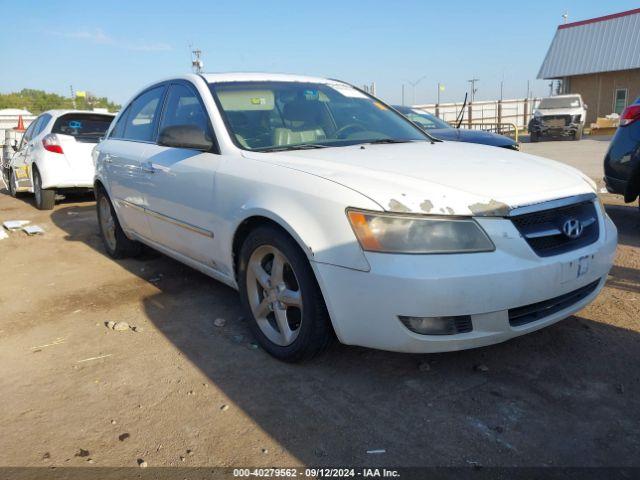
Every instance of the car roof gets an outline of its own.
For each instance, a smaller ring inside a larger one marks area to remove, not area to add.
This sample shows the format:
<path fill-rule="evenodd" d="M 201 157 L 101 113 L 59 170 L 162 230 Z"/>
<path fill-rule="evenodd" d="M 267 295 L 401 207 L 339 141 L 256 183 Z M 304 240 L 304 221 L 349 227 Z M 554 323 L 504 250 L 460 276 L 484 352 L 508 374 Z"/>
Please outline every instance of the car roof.
<path fill-rule="evenodd" d="M 327 83 L 347 83 L 341 81 L 320 77 L 299 75 L 279 73 L 251 72 L 230 72 L 228 73 L 210 73 L 202 74 L 202 77 L 209 83 L 259 81 L 301 82 L 329 84 Z"/>
<path fill-rule="evenodd" d="M 67 110 L 61 109 L 53 109 L 43 112 L 44 113 L 49 114 L 56 118 L 64 115 L 73 113 L 90 114 L 100 115 L 115 116 L 115 114 L 113 113 L 98 112 L 90 110 L 75 110 L 71 109 Z"/>

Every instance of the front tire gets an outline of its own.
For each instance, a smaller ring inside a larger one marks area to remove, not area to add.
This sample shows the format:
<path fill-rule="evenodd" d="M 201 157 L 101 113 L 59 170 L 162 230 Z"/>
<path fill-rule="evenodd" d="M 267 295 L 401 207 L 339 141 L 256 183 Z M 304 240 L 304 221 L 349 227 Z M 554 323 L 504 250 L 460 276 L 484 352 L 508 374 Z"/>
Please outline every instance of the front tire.
<path fill-rule="evenodd" d="M 34 168 L 33 171 L 33 175 L 34 191 L 36 207 L 40 210 L 53 210 L 55 203 L 55 189 L 42 189 L 42 183 L 41 178 L 38 170 Z"/>
<path fill-rule="evenodd" d="M 583 128 L 581 127 L 579 127 L 574 134 L 573 139 L 575 141 L 581 140 L 583 135 Z"/>
<path fill-rule="evenodd" d="M 313 271 L 306 256 L 295 241 L 283 231 L 273 226 L 261 226 L 251 232 L 242 245 L 239 256 L 238 281 L 241 300 L 249 320 L 249 325 L 255 337 L 263 349 L 278 359 L 290 362 L 297 362 L 309 359 L 317 355 L 325 349 L 331 341 L 333 334 L 328 313 Z"/>
<path fill-rule="evenodd" d="M 95 190 L 98 221 L 102 240 L 108 254 L 113 258 L 118 259 L 137 256 L 141 251 L 141 244 L 128 238 L 122 229 L 112 204 L 108 196 L 102 187 Z"/>

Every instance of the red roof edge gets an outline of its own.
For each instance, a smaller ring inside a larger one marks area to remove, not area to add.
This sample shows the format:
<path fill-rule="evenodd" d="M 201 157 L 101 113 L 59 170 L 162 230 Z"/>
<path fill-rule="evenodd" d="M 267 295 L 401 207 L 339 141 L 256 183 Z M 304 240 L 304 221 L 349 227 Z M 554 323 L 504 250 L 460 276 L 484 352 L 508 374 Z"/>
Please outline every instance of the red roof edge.
<path fill-rule="evenodd" d="M 618 13 L 608 15 L 580 21 L 564 24 L 558 25 L 558 30 L 568 28 L 604 21 L 626 16 L 640 13 L 640 8 L 636 8 L 638 9 L 634 9 Z"/>

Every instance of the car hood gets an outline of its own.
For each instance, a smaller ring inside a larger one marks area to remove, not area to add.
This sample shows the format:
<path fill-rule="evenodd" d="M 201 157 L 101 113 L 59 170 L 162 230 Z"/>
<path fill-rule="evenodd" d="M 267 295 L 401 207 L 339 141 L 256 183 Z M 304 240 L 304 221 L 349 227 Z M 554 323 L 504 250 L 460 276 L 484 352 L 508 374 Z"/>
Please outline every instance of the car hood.
<path fill-rule="evenodd" d="M 505 136 L 483 131 L 454 128 L 443 128 L 441 129 L 432 129 L 428 130 L 428 133 L 437 138 L 443 140 L 463 142 L 476 143 L 486 145 L 501 147 L 515 145 L 516 142 Z"/>
<path fill-rule="evenodd" d="M 345 147 L 265 153 L 243 151 L 245 157 L 305 172 L 343 185 L 360 193 L 373 200 L 387 211 L 455 215 L 505 216 L 511 208 L 594 191 L 593 183 L 576 169 L 554 161 L 506 149 L 453 142 L 415 142 L 400 144 L 358 145 Z"/>
<path fill-rule="evenodd" d="M 540 114 L 544 116 L 567 115 L 575 115 L 584 113 L 583 107 L 574 107 L 572 108 L 567 108 L 545 109 L 536 109 Z"/>

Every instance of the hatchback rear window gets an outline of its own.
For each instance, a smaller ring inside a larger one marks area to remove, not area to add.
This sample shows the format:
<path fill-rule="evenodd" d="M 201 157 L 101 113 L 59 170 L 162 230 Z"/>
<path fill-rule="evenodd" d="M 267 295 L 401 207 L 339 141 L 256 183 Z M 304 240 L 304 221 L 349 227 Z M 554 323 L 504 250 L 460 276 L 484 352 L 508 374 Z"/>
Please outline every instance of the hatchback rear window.
<path fill-rule="evenodd" d="M 52 128 L 52 133 L 62 134 L 75 137 L 79 141 L 95 141 L 104 136 L 114 117 L 109 115 L 93 114 L 84 114 L 72 113 L 63 115 L 56 120 Z"/>

